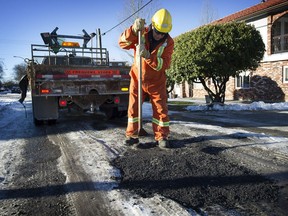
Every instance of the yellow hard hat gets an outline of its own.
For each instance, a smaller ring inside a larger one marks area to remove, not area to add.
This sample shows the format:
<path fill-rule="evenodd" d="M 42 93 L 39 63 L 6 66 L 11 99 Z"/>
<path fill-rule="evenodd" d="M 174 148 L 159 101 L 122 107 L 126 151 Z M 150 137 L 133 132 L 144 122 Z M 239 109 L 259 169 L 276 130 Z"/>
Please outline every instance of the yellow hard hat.
<path fill-rule="evenodd" d="M 160 9 L 153 15 L 152 20 L 152 26 L 158 31 L 162 33 L 167 33 L 171 31 L 172 27 L 172 19 L 171 15 L 168 10 L 164 9 Z"/>

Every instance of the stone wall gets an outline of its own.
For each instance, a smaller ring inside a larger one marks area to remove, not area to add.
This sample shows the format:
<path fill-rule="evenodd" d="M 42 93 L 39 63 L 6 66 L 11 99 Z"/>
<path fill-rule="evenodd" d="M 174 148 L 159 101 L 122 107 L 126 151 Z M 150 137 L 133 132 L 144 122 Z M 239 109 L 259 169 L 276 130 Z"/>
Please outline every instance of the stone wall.
<path fill-rule="evenodd" d="M 234 94 L 234 100 L 247 100 L 258 101 L 275 102 L 288 101 L 288 83 L 283 83 L 283 66 L 288 66 L 288 61 L 278 61 L 276 62 L 271 62 L 261 63 L 260 67 L 258 67 L 256 71 L 252 73 L 250 88 L 246 89 L 235 89 Z"/>
<path fill-rule="evenodd" d="M 275 102 L 288 101 L 288 83 L 283 83 L 283 66 L 288 66 L 288 59 L 287 61 L 267 62 L 261 64 L 256 71 L 252 72 L 250 88 L 236 89 L 235 86 L 235 78 L 231 77 L 227 83 L 226 90 L 226 100 L 245 100 L 256 101 Z M 206 91 L 202 88 L 203 89 L 193 89 L 193 98 L 203 98 L 207 95 Z"/>

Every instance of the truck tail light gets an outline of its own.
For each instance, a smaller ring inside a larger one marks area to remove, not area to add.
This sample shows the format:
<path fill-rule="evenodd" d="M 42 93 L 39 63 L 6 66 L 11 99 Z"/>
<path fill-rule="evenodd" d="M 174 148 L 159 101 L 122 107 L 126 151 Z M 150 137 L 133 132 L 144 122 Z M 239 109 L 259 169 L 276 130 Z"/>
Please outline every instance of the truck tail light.
<path fill-rule="evenodd" d="M 51 90 L 49 89 L 42 89 L 40 90 L 41 94 L 47 94 L 51 93 Z"/>
<path fill-rule="evenodd" d="M 64 99 L 59 99 L 59 106 L 62 107 L 66 107 L 67 105 L 67 101 Z"/>
<path fill-rule="evenodd" d="M 114 97 L 114 104 L 119 104 L 120 102 L 120 98 L 118 97 Z"/>

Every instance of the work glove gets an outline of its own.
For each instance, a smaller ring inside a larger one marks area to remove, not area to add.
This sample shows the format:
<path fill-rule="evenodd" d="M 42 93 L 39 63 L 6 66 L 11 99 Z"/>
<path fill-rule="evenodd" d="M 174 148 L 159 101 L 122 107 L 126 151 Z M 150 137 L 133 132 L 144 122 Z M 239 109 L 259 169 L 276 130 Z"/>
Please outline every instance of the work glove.
<path fill-rule="evenodd" d="M 137 35 L 137 32 L 140 31 L 144 30 L 145 26 L 145 19 L 139 18 L 137 18 L 134 22 L 133 27 L 132 25 L 132 30 L 135 35 Z"/>
<path fill-rule="evenodd" d="M 142 45 L 137 45 L 136 47 L 136 51 L 137 55 L 139 55 L 144 58 L 147 59 L 151 58 L 150 57 L 150 54 L 148 50 L 145 48 L 144 44 L 140 44 Z"/>

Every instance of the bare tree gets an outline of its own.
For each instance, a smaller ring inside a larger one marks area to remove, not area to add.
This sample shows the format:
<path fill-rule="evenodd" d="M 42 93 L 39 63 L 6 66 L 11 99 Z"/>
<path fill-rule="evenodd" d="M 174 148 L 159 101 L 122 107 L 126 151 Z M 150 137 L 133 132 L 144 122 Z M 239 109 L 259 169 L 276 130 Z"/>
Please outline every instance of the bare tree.
<path fill-rule="evenodd" d="M 203 25 L 210 23 L 216 19 L 217 19 L 218 15 L 216 10 L 212 7 L 214 6 L 212 5 L 210 0 L 205 0 L 203 1 L 202 12 L 201 10 L 202 14 L 201 17 L 200 24 Z"/>
<path fill-rule="evenodd" d="M 17 82 L 21 80 L 21 79 L 26 73 L 26 69 L 27 65 L 24 63 L 19 64 L 15 65 L 13 69 L 14 73 L 14 78 Z"/>
<path fill-rule="evenodd" d="M 120 20 L 124 20 L 127 19 L 126 21 L 121 26 L 121 30 L 123 30 L 132 25 L 135 19 L 137 18 L 141 18 L 145 19 L 147 24 L 150 24 L 152 16 L 159 8 L 158 0 L 154 0 L 149 3 L 149 1 L 147 0 L 146 1 L 142 0 L 124 0 L 125 3 L 124 4 L 123 12 L 120 16 Z M 141 8 L 146 4 L 147 4 L 142 10 Z M 129 19 L 126 18 L 130 17 L 128 16 L 132 16 Z M 130 15 L 135 14 L 133 16 Z"/>
<path fill-rule="evenodd" d="M 2 60 L 0 60 L 0 80 L 2 80 L 4 72 L 3 66 L 4 64 Z"/>
<path fill-rule="evenodd" d="M 142 0 L 123 0 L 124 2 L 123 12 L 119 15 L 119 20 L 121 21 L 125 20 L 126 21 L 122 23 L 119 28 L 121 33 L 127 28 L 133 24 L 136 18 L 141 18 L 145 19 L 146 23 L 147 26 L 151 23 L 151 19 L 153 15 L 156 11 L 160 9 L 159 5 L 158 0 L 154 0 L 142 9 L 141 8 L 150 1 L 146 0 L 147 1 Z M 133 61 L 133 54 L 131 54 L 131 52 L 123 50 L 130 58 L 131 56 L 131 61 Z"/>

